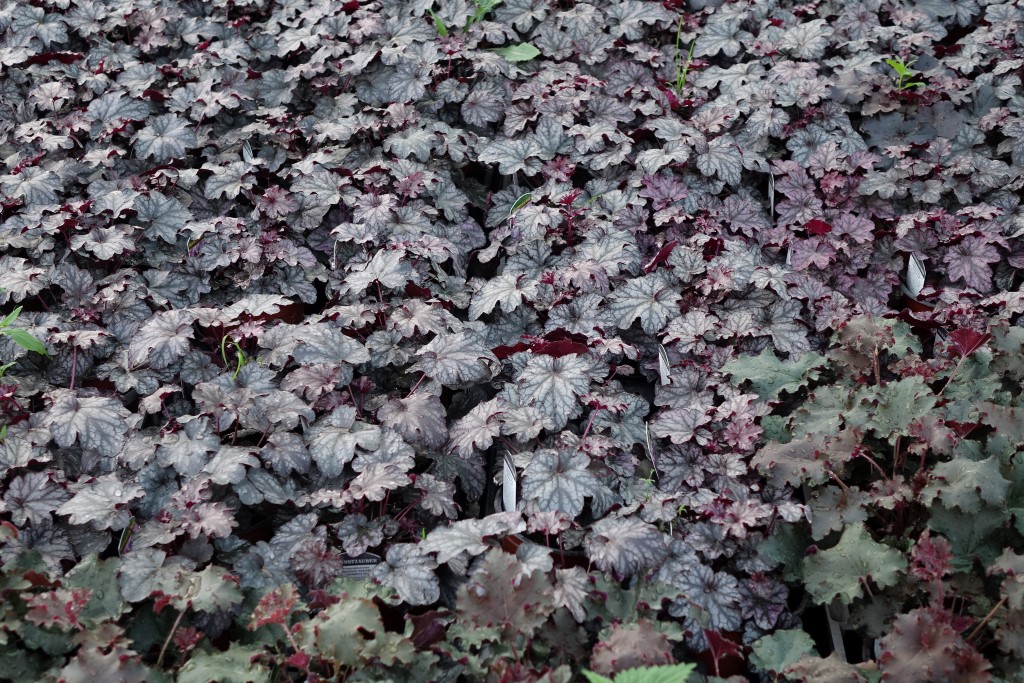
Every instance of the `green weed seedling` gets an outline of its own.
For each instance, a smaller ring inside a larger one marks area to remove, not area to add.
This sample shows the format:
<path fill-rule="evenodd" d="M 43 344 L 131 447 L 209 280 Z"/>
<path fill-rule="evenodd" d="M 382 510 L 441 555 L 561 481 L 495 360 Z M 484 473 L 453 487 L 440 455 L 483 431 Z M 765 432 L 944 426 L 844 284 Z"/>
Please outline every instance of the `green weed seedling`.
<path fill-rule="evenodd" d="M 43 342 L 22 329 L 10 327 L 20 314 L 23 307 L 19 306 L 0 321 L 0 335 L 6 335 L 17 344 L 26 350 L 48 356 L 48 352 Z M 7 432 L 7 425 L 5 424 L 0 427 L 0 444 L 5 440 Z M 0 376 L 1 378 L 14 363 L 10 362 L 0 366 Z"/>
<path fill-rule="evenodd" d="M 243 367 L 250 362 L 251 358 L 245 353 L 237 341 L 231 339 L 231 343 L 234 347 L 236 356 L 236 368 L 232 375 L 232 380 L 236 379 L 238 374 Z M 226 345 L 230 335 L 225 334 L 222 338 L 220 349 L 225 368 L 229 366 L 226 350 Z"/>
<path fill-rule="evenodd" d="M 36 338 L 26 331 L 18 328 L 11 328 L 10 325 L 17 319 L 21 312 L 23 307 L 19 306 L 0 321 L 0 335 L 5 335 L 11 338 L 11 340 L 26 350 L 49 356 L 48 352 L 43 342 Z"/>
<path fill-rule="evenodd" d="M 684 61 L 683 62 L 681 51 L 681 33 L 683 21 L 681 16 L 677 25 L 677 30 L 675 52 L 676 76 L 674 84 L 674 88 L 677 94 L 681 95 L 686 86 L 687 75 L 691 64 L 696 39 L 691 40 L 691 42 Z"/>
<path fill-rule="evenodd" d="M 491 11 L 502 4 L 503 0 L 472 0 L 476 8 L 473 14 L 467 18 L 462 30 L 467 30 L 472 25 L 480 21 Z M 439 15 L 432 9 L 428 7 L 427 11 L 431 18 L 438 33 L 442 37 L 447 37 L 449 34 L 449 29 Z"/>
<path fill-rule="evenodd" d="M 449 33 L 447 27 L 443 21 L 432 9 L 428 8 L 427 11 L 432 19 L 439 36 L 443 37 L 447 37 Z"/>
<path fill-rule="evenodd" d="M 469 28 L 473 24 L 482 20 L 486 14 L 493 10 L 497 7 L 502 4 L 503 0 L 473 0 L 476 7 L 476 11 L 467 21 L 464 27 L 464 30 Z"/>
<path fill-rule="evenodd" d="M 911 60 L 906 63 L 902 57 L 888 58 L 884 60 L 896 73 L 898 77 L 897 84 L 897 88 L 901 93 L 912 88 L 925 86 L 924 82 L 911 80 L 918 72 L 910 68 L 914 64 L 916 60 Z"/>

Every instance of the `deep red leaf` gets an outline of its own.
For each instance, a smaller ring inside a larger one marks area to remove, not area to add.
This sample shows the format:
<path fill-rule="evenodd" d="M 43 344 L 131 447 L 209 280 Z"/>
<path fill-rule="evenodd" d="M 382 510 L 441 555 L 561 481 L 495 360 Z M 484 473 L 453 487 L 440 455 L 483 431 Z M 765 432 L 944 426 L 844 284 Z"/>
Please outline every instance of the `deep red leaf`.
<path fill-rule="evenodd" d="M 969 329 L 959 329 L 950 333 L 949 337 L 953 348 L 962 358 L 970 355 L 988 341 L 992 335 L 985 333 L 979 333 Z"/>
<path fill-rule="evenodd" d="M 817 219 L 813 219 L 804 224 L 810 235 L 818 236 L 830 233 L 832 230 L 832 225 L 824 221 Z"/>
<path fill-rule="evenodd" d="M 646 274 L 651 272 L 660 264 L 667 261 L 674 248 L 679 244 L 679 240 L 672 240 L 663 246 L 649 263 L 643 268 L 643 272 Z"/>
<path fill-rule="evenodd" d="M 712 261 L 724 248 L 724 241 L 720 238 L 712 238 L 705 243 L 703 251 L 703 256 L 706 261 Z"/>
<path fill-rule="evenodd" d="M 30 65 L 43 65 L 55 61 L 67 65 L 71 64 L 84 58 L 84 54 L 80 53 L 66 52 L 45 52 L 33 56 L 29 58 L 19 66 Z"/>
<path fill-rule="evenodd" d="M 409 280 L 405 286 L 405 292 L 408 297 L 418 297 L 428 299 L 433 296 L 432 292 L 427 288 L 421 286 Z"/>
<path fill-rule="evenodd" d="M 513 345 L 502 345 L 492 349 L 492 353 L 500 360 L 506 359 L 519 352 L 525 351 L 530 349 L 530 346 L 522 342 L 519 342 Z"/>

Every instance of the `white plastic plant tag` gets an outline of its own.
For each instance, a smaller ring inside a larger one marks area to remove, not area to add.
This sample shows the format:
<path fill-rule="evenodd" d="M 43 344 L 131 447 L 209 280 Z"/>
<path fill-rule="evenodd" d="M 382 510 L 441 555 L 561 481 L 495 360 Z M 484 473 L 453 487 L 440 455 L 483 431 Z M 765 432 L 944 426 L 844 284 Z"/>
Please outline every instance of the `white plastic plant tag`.
<path fill-rule="evenodd" d="M 787 248 L 786 256 L 786 260 L 785 260 L 787 268 L 788 267 L 792 267 L 792 250 L 791 248 Z"/>
<path fill-rule="evenodd" d="M 905 279 L 905 285 L 907 293 L 913 298 L 916 298 L 923 288 L 925 283 L 926 273 L 926 269 L 916 255 L 910 253 L 910 257 L 908 261 Z"/>
<path fill-rule="evenodd" d="M 503 511 L 515 511 L 517 508 L 517 480 L 516 469 L 510 454 L 506 452 L 503 458 L 503 470 L 502 499 Z"/>
<path fill-rule="evenodd" d="M 380 564 L 382 560 L 380 556 L 373 553 L 366 552 L 356 557 L 344 557 L 340 576 L 347 578 L 360 579 L 364 579 L 369 577 L 376 565 Z"/>
<path fill-rule="evenodd" d="M 775 213 L 775 176 L 769 171 L 768 188 L 768 194 L 770 210 L 769 218 L 773 220 Z"/>
<path fill-rule="evenodd" d="M 660 381 L 662 386 L 670 385 L 671 381 L 671 364 L 666 350 L 664 346 L 659 344 L 658 350 L 659 368 Z"/>
<path fill-rule="evenodd" d="M 243 160 L 247 163 L 251 165 L 255 163 L 253 152 L 250 144 L 248 140 L 244 140 L 242 147 L 242 152 Z"/>

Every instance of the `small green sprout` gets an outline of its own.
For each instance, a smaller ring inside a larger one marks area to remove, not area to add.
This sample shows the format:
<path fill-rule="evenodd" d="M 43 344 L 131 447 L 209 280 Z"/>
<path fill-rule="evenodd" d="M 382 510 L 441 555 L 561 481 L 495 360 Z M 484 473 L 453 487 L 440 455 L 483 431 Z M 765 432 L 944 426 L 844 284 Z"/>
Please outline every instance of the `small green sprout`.
<path fill-rule="evenodd" d="M 521 209 L 532 201 L 533 197 L 532 193 L 525 193 L 516 200 L 510 208 L 507 220 L 510 228 L 515 228 L 515 221 L 514 217 Z"/>
<path fill-rule="evenodd" d="M 675 53 L 676 76 L 674 86 L 676 93 L 681 95 L 686 86 L 686 82 L 688 73 L 692 60 L 696 39 L 692 39 L 684 63 L 682 60 L 681 45 L 683 18 L 680 16 L 677 26 Z"/>
<path fill-rule="evenodd" d="M 914 64 L 916 60 L 905 61 L 901 56 L 894 58 L 888 58 L 884 60 L 896 73 L 898 77 L 897 84 L 897 88 L 901 93 L 912 88 L 925 86 L 924 82 L 911 80 L 918 72 L 910 68 Z"/>
<path fill-rule="evenodd" d="M 48 352 L 43 342 L 33 336 L 24 329 L 16 328 L 11 328 L 10 325 L 17 319 L 21 312 L 23 307 L 19 306 L 0 321 L 0 335 L 5 335 L 9 337 L 18 345 L 27 350 L 48 356 Z M 8 367 L 4 365 L 4 371 Z"/>
<path fill-rule="evenodd" d="M 236 379 L 238 374 L 243 367 L 251 361 L 251 358 L 246 354 L 237 341 L 231 339 L 231 343 L 234 347 L 236 355 L 236 368 L 232 376 L 232 380 Z M 225 368 L 229 365 L 226 350 L 226 345 L 229 338 L 229 334 L 225 334 L 222 338 L 220 349 Z"/>
<path fill-rule="evenodd" d="M 502 4 L 503 0 L 472 0 L 476 8 L 473 14 L 467 17 L 463 30 L 468 30 L 470 26 L 482 20 L 487 14 L 498 6 Z M 449 34 L 449 29 L 439 15 L 432 9 L 428 7 L 427 11 L 431 18 L 440 37 L 447 37 Z"/>
<path fill-rule="evenodd" d="M 135 532 L 137 524 L 136 518 L 133 515 L 126 526 L 123 530 L 118 543 L 118 552 L 120 557 L 126 550 Z"/>
<path fill-rule="evenodd" d="M 23 329 L 10 327 L 20 314 L 23 307 L 19 306 L 0 321 L 0 336 L 5 335 L 18 345 L 30 352 L 35 352 L 45 356 L 49 355 L 44 343 Z M 5 424 L 0 427 L 0 444 L 5 440 L 7 433 L 7 425 Z M 10 362 L 0 366 L 0 376 L 1 378 L 14 363 Z"/>
<path fill-rule="evenodd" d="M 443 21 L 432 9 L 428 8 L 427 11 L 430 15 L 432 19 L 439 36 L 443 37 L 447 37 L 449 32 Z"/>
<path fill-rule="evenodd" d="M 509 220 L 513 218 L 514 214 L 531 202 L 533 199 L 532 193 L 526 193 L 522 195 L 514 202 L 509 211 Z"/>
<path fill-rule="evenodd" d="M 476 12 L 468 19 L 463 29 L 467 29 L 473 24 L 482 20 L 486 14 L 502 4 L 503 0 L 472 0 L 476 6 Z"/>

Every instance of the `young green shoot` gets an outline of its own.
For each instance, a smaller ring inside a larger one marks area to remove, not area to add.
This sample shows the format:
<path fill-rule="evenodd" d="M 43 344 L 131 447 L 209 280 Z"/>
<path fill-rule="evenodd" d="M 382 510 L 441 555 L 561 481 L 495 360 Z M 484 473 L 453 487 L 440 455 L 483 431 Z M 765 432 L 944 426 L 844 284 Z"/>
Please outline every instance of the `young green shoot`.
<path fill-rule="evenodd" d="M 464 29 L 468 29 L 471 25 L 480 21 L 491 11 L 502 4 L 503 0 L 473 0 L 476 7 L 475 13 L 467 19 Z"/>
<path fill-rule="evenodd" d="M 231 343 L 234 347 L 236 356 L 236 367 L 232 375 L 232 380 L 236 379 L 239 372 L 250 360 L 237 341 L 231 339 Z M 220 349 L 225 368 L 227 368 L 229 364 L 226 351 L 226 345 L 230 335 L 225 334 L 222 338 Z"/>
<path fill-rule="evenodd" d="M 897 88 L 901 93 L 915 87 L 921 87 L 926 86 L 924 82 L 911 80 L 918 72 L 910 68 L 914 64 L 916 60 L 905 61 L 902 57 L 888 58 L 884 61 L 895 71 L 898 78 L 897 83 Z"/>
<path fill-rule="evenodd" d="M 48 356 L 48 352 L 43 342 L 33 336 L 24 329 L 16 328 L 11 328 L 10 325 L 17 319 L 21 312 L 23 307 L 19 306 L 0 321 L 0 336 L 5 335 L 18 345 L 27 350 L 33 352 Z"/>
<path fill-rule="evenodd" d="M 692 39 L 686 55 L 685 62 L 682 61 L 681 48 L 683 18 L 681 16 L 677 25 L 677 30 L 675 50 L 676 77 L 675 79 L 674 88 L 677 94 L 681 95 L 686 86 L 686 82 L 688 73 L 692 60 L 696 39 Z"/>
<path fill-rule="evenodd" d="M 467 30 L 474 24 L 482 20 L 487 14 L 498 6 L 502 4 L 503 0 L 472 0 L 475 6 L 475 10 L 473 14 L 468 16 L 462 30 Z M 427 11 L 431 18 L 438 35 L 442 37 L 447 37 L 450 32 L 443 20 L 433 9 L 428 8 Z"/>
<path fill-rule="evenodd" d="M 514 228 L 515 223 L 514 218 L 515 214 L 532 201 L 534 196 L 528 192 L 523 194 L 514 202 L 510 208 L 507 220 L 510 228 Z"/>
<path fill-rule="evenodd" d="M 441 37 L 447 37 L 449 32 L 443 21 L 432 9 L 428 8 L 427 10 L 433 21 L 436 30 Z"/>

